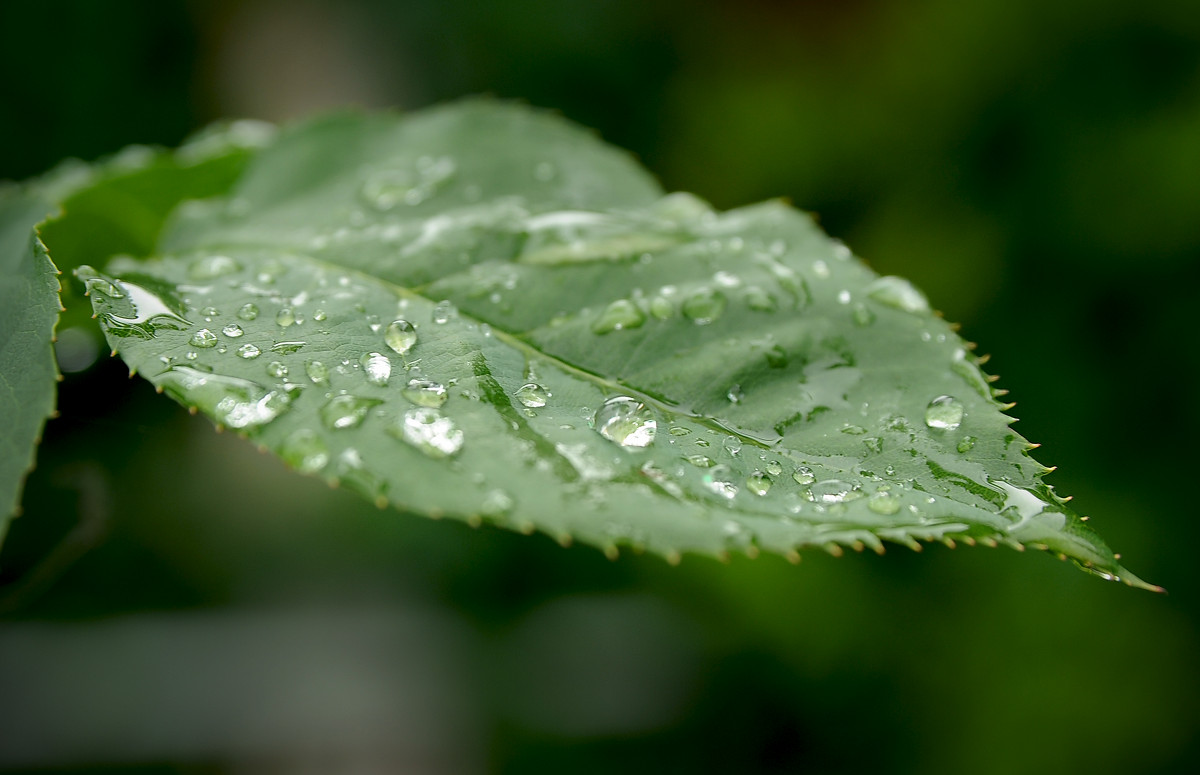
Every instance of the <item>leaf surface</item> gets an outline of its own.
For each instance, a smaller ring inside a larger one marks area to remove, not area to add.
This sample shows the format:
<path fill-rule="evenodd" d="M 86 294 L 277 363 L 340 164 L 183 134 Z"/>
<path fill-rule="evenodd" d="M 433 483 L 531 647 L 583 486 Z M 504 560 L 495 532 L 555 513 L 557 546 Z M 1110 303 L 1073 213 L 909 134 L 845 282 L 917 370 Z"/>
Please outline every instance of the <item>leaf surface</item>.
<path fill-rule="evenodd" d="M 191 203 L 177 210 L 162 237 L 156 261 L 115 261 L 106 273 L 82 269 L 110 343 L 129 364 L 170 395 L 275 452 L 294 467 L 408 511 L 497 524 L 617 551 L 622 544 L 666 555 L 770 551 L 794 558 L 804 547 L 872 547 L 935 540 L 1046 548 L 1098 574 L 1143 585 L 1049 488 L 966 345 L 906 280 L 877 276 L 802 213 L 775 201 L 719 214 L 690 194 L 667 195 L 627 156 L 553 116 L 477 100 L 408 116 L 337 116 L 292 127 L 257 155 L 225 199 Z"/>
<path fill-rule="evenodd" d="M 54 410 L 58 374 L 52 347 L 55 326 L 59 313 L 57 273 L 35 231 L 35 227 L 53 208 L 45 199 L 28 190 L 15 187 L 0 189 L 0 540 L 5 535 L 10 517 L 18 509 L 24 477 L 33 466 L 35 450 L 45 422 Z"/>

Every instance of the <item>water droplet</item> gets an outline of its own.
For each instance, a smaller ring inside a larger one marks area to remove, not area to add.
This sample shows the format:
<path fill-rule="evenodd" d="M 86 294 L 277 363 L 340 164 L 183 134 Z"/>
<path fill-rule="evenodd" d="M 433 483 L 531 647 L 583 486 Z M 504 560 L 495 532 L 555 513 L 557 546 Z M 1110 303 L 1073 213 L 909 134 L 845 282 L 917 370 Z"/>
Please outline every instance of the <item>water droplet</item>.
<path fill-rule="evenodd" d="M 763 312 L 773 312 L 777 310 L 778 306 L 776 299 L 770 293 L 758 286 L 748 286 L 744 292 L 744 301 L 751 310 Z"/>
<path fill-rule="evenodd" d="M 893 308 L 915 314 L 926 314 L 930 312 L 928 301 L 922 292 L 905 279 L 897 276 L 883 276 L 872 282 L 868 287 L 868 295 L 877 301 Z"/>
<path fill-rule="evenodd" d="M 527 383 L 516 390 L 514 394 L 521 404 L 528 408 L 537 408 L 544 407 L 552 394 L 544 387 L 536 383 Z"/>
<path fill-rule="evenodd" d="M 738 455 L 742 448 L 742 443 L 740 439 L 732 435 L 728 435 L 723 441 L 723 445 L 727 452 L 732 456 Z"/>
<path fill-rule="evenodd" d="M 823 503 L 840 503 L 856 499 L 862 496 L 861 490 L 856 486 L 840 480 L 830 479 L 813 484 L 807 493 L 807 497 L 813 501 Z"/>
<path fill-rule="evenodd" d="M 959 453 L 965 453 L 970 451 L 975 445 L 977 441 L 976 437 L 970 436 L 969 435 L 963 437 L 958 443 L 956 448 Z"/>
<path fill-rule="evenodd" d="M 593 323 L 591 329 L 594 334 L 604 334 L 614 331 L 641 327 L 646 318 L 636 303 L 628 299 L 620 299 L 609 304 L 597 319 Z"/>
<path fill-rule="evenodd" d="M 607 400 L 594 415 L 594 427 L 604 437 L 623 447 L 645 447 L 653 443 L 656 433 L 657 423 L 649 409 L 641 402 L 631 397 L 617 396 Z"/>
<path fill-rule="evenodd" d="M 238 356 L 244 359 L 253 359 L 258 357 L 261 353 L 260 349 L 255 345 L 247 343 L 241 346 L 237 351 Z"/>
<path fill-rule="evenodd" d="M 415 328 L 408 320 L 398 319 L 388 324 L 384 335 L 385 343 L 395 352 L 402 355 L 408 352 L 417 343 L 417 334 Z"/>
<path fill-rule="evenodd" d="M 735 384 L 726 392 L 726 397 L 729 402 L 735 404 L 740 404 L 744 399 L 745 395 L 740 385 Z"/>
<path fill-rule="evenodd" d="M 267 365 L 267 374 L 272 377 L 277 378 L 285 378 L 288 374 L 288 367 L 281 362 L 275 361 Z"/>
<path fill-rule="evenodd" d="M 438 408 L 446 403 L 448 396 L 447 388 L 443 385 L 434 381 L 414 378 L 410 380 L 402 391 L 402 395 L 411 402 L 420 406 L 432 408 Z"/>
<path fill-rule="evenodd" d="M 324 383 L 328 378 L 328 369 L 321 361 L 311 360 L 306 363 L 305 369 L 310 380 L 315 383 Z"/>
<path fill-rule="evenodd" d="M 214 255 L 204 257 L 192 262 L 189 268 L 189 275 L 191 279 L 203 281 L 210 280 L 240 271 L 242 267 L 237 261 L 230 257 L 222 255 Z"/>
<path fill-rule="evenodd" d="M 845 305 L 850 303 L 852 298 L 851 294 L 849 290 L 843 290 L 838 293 L 837 298 L 838 303 Z"/>
<path fill-rule="evenodd" d="M 207 306 L 201 309 L 201 315 L 205 316 L 207 320 L 211 322 L 211 318 L 222 314 L 218 308 L 211 306 Z"/>
<path fill-rule="evenodd" d="M 381 403 L 378 399 L 360 397 L 348 394 L 341 394 L 333 397 L 324 404 L 319 411 L 320 418 L 325 426 L 332 430 L 355 428 L 362 424 L 371 408 Z"/>
<path fill-rule="evenodd" d="M 900 499 L 886 491 L 879 491 L 872 495 L 868 500 L 867 504 L 869 509 L 873 512 L 880 515 L 887 516 L 895 514 L 900 510 L 901 504 Z"/>
<path fill-rule="evenodd" d="M 281 327 L 285 328 L 295 324 L 296 320 L 294 312 L 290 307 L 282 307 L 277 313 L 275 317 L 275 322 Z"/>
<path fill-rule="evenodd" d="M 322 309 L 318 309 L 314 311 L 313 316 L 313 321 L 322 322 L 327 319 L 327 313 Z"/>
<path fill-rule="evenodd" d="M 766 464 L 765 468 L 767 473 L 772 476 L 777 476 L 782 474 L 783 468 L 781 464 L 777 461 L 771 461 Z"/>
<path fill-rule="evenodd" d="M 364 370 L 367 380 L 372 384 L 380 386 L 386 386 L 393 366 L 387 356 L 377 352 L 370 352 L 363 355 L 360 360 L 360 364 Z"/>
<path fill-rule="evenodd" d="M 854 322 L 857 326 L 864 327 L 871 325 L 875 320 L 875 314 L 864 304 L 860 302 L 855 304 L 852 310 L 852 317 Z"/>
<path fill-rule="evenodd" d="M 247 303 L 240 308 L 237 314 L 239 318 L 245 321 L 251 321 L 256 319 L 259 313 L 258 307 L 253 303 Z"/>
<path fill-rule="evenodd" d="M 444 324 L 458 317 L 458 311 L 454 304 L 448 300 L 441 300 L 433 308 L 431 316 L 432 320 L 435 324 Z"/>
<path fill-rule="evenodd" d="M 822 260 L 817 260 L 813 262 L 813 272 L 818 278 L 827 279 L 830 275 L 830 271 L 826 262 Z"/>
<path fill-rule="evenodd" d="M 658 320 L 666 320 L 672 317 L 675 311 L 673 302 L 664 296 L 655 296 L 650 300 L 649 305 L 650 314 Z"/>
<path fill-rule="evenodd" d="M 217 344 L 218 340 L 217 335 L 207 328 L 203 328 L 196 332 L 190 340 L 190 345 L 201 348 L 212 348 Z"/>
<path fill-rule="evenodd" d="M 701 468 L 710 468 L 716 464 L 712 459 L 702 455 L 689 455 L 684 457 L 686 461 L 694 466 Z"/>
<path fill-rule="evenodd" d="M 738 487 L 730 481 L 731 471 L 727 465 L 717 465 L 704 475 L 703 480 L 705 487 L 718 495 L 727 499 L 733 499 L 738 491 Z"/>
<path fill-rule="evenodd" d="M 170 395 L 186 405 L 193 405 L 211 415 L 215 421 L 229 428 L 244 429 L 256 427 L 270 422 L 289 408 L 293 396 L 287 391 L 268 391 L 262 385 L 248 380 L 210 373 L 188 366 L 174 366 L 155 379 L 157 383 Z"/>
<path fill-rule="evenodd" d="M 964 408 L 961 402 L 952 396 L 942 395 L 930 401 L 925 412 L 925 424 L 932 429 L 953 430 L 959 427 L 964 415 Z"/>
<path fill-rule="evenodd" d="M 688 428 L 683 426 L 676 425 L 670 427 L 669 432 L 671 435 L 679 437 L 690 435 L 692 431 Z"/>
<path fill-rule="evenodd" d="M 772 485 L 772 480 L 763 472 L 756 471 L 749 476 L 746 481 L 746 486 L 748 490 L 758 496 L 766 496 Z"/>
<path fill-rule="evenodd" d="M 511 513 L 515 506 L 513 498 L 503 490 L 494 489 L 486 493 L 480 507 L 481 516 L 496 519 L 506 516 Z"/>
<path fill-rule="evenodd" d="M 726 306 L 725 296 L 719 291 L 709 288 L 702 288 L 691 294 L 683 303 L 682 308 L 683 314 L 697 325 L 708 325 L 720 317 Z"/>
<path fill-rule="evenodd" d="M 239 326 L 235 324 L 231 324 L 226 326 L 222 329 L 224 334 L 228 337 L 233 338 L 241 337 L 244 333 L 243 329 Z"/>
<path fill-rule="evenodd" d="M 741 285 L 741 279 L 732 273 L 725 271 L 718 271 L 713 276 L 713 280 L 716 284 L 726 288 L 736 288 Z"/>
<path fill-rule="evenodd" d="M 793 474 L 793 478 L 798 484 L 805 485 L 811 484 L 816 480 L 813 471 L 808 466 L 799 466 Z"/>
<path fill-rule="evenodd" d="M 883 449 L 883 443 L 881 439 L 877 437 L 870 437 L 863 439 L 864 444 L 868 450 L 874 453 L 881 453 Z"/>
<path fill-rule="evenodd" d="M 304 428 L 294 432 L 285 439 L 279 447 L 278 454 L 285 462 L 300 472 L 308 474 L 315 473 L 323 469 L 328 464 L 330 457 L 328 448 L 320 436 L 311 429 Z"/>
<path fill-rule="evenodd" d="M 464 441 L 464 434 L 449 417 L 445 416 L 435 408 L 427 407 L 418 407 L 407 411 L 404 415 L 386 429 L 390 434 L 410 444 L 431 457 L 442 458 L 456 454 L 462 448 Z"/>
<path fill-rule="evenodd" d="M 303 347 L 306 343 L 302 341 L 286 341 L 276 343 L 270 348 L 272 352 L 283 354 L 293 354 Z"/>

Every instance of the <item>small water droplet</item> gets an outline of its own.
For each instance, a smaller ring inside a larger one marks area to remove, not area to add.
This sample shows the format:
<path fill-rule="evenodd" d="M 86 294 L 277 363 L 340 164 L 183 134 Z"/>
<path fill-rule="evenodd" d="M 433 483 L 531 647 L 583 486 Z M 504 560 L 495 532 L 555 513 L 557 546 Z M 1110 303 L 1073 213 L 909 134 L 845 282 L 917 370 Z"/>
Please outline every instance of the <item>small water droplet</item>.
<path fill-rule="evenodd" d="M 448 396 L 447 388 L 443 385 L 431 380 L 414 378 L 409 380 L 402 392 L 403 396 L 411 402 L 420 406 L 432 408 L 438 408 L 446 403 Z"/>
<path fill-rule="evenodd" d="M 723 441 L 723 445 L 727 452 L 732 456 L 738 455 L 742 448 L 742 443 L 740 439 L 732 435 L 727 435 Z"/>
<path fill-rule="evenodd" d="M 189 268 L 189 275 L 191 279 L 203 281 L 210 280 L 239 271 L 243 268 L 237 261 L 230 257 L 222 255 L 214 255 L 204 257 L 192 262 Z"/>
<path fill-rule="evenodd" d="M 332 397 L 319 409 L 319 415 L 324 425 L 331 430 L 337 430 L 355 428 L 362 424 L 371 408 L 381 403 L 378 399 L 360 397 L 348 394 L 343 394 Z"/>
<path fill-rule="evenodd" d="M 895 514 L 900 510 L 901 504 L 900 499 L 886 491 L 879 491 L 872 495 L 868 500 L 867 504 L 869 509 L 873 512 L 880 515 L 887 516 Z"/>
<path fill-rule="evenodd" d="M 764 472 L 756 471 L 749 476 L 746 481 L 746 486 L 749 491 L 760 497 L 767 495 L 772 485 L 772 480 Z"/>
<path fill-rule="evenodd" d="M 676 425 L 670 427 L 669 432 L 671 435 L 679 437 L 690 435 L 692 431 L 688 428 L 683 426 Z"/>
<path fill-rule="evenodd" d="M 928 301 L 922 292 L 905 279 L 897 276 L 883 276 L 872 282 L 868 287 L 868 295 L 877 301 L 893 308 L 915 314 L 926 314 L 930 312 Z"/>
<path fill-rule="evenodd" d="M 813 262 L 813 272 L 818 278 L 827 279 L 830 275 L 830 271 L 826 262 L 822 260 L 817 260 Z"/>
<path fill-rule="evenodd" d="M 387 428 L 389 433 L 415 447 L 430 457 L 443 458 L 451 456 L 460 451 L 464 442 L 464 434 L 453 421 L 434 408 L 428 407 L 418 407 L 408 411 Z"/>
<path fill-rule="evenodd" d="M 967 435 L 963 437 L 958 443 L 956 448 L 959 453 L 965 453 L 970 451 L 975 445 L 977 441 L 976 437 Z"/>
<path fill-rule="evenodd" d="M 658 320 L 666 320 L 672 317 L 675 311 L 674 305 L 671 300 L 663 296 L 655 296 L 650 300 L 649 305 L 650 314 Z"/>
<path fill-rule="evenodd" d="M 211 306 L 205 306 L 201 311 L 201 315 L 210 321 L 212 317 L 220 316 L 221 312 L 218 308 Z"/>
<path fill-rule="evenodd" d="M 686 461 L 694 466 L 701 468 L 710 468 L 715 465 L 715 461 L 708 457 L 701 455 L 689 455 L 684 457 Z"/>
<path fill-rule="evenodd" d="M 806 495 L 810 500 L 822 503 L 840 503 L 856 499 L 862 496 L 861 490 L 856 486 L 840 480 L 830 479 L 813 484 Z"/>
<path fill-rule="evenodd" d="M 741 285 L 741 279 L 735 275 L 727 271 L 718 271 L 713 276 L 713 281 L 718 285 L 727 288 L 736 288 Z"/>
<path fill-rule="evenodd" d="M 747 287 L 744 292 L 744 301 L 751 310 L 763 312 L 773 312 L 777 310 L 778 304 L 775 297 L 761 287 L 752 285 Z"/>
<path fill-rule="evenodd" d="M 217 334 L 206 328 L 197 331 L 190 340 L 190 344 L 195 347 L 204 348 L 212 348 L 217 344 L 218 340 Z"/>
<path fill-rule="evenodd" d="M 256 319 L 259 313 L 258 307 L 253 303 L 247 303 L 240 308 L 237 314 L 239 318 L 245 321 L 251 321 Z"/>
<path fill-rule="evenodd" d="M 241 346 L 237 351 L 238 356 L 244 359 L 253 359 L 258 357 L 261 353 L 260 349 L 252 344 L 248 343 Z"/>
<path fill-rule="evenodd" d="M 286 341 L 276 343 L 270 348 L 272 352 L 283 354 L 293 354 L 303 347 L 306 343 L 302 341 Z"/>
<path fill-rule="evenodd" d="M 318 309 L 314 311 L 313 316 L 313 321 L 322 322 L 327 319 L 327 313 L 322 309 Z"/>
<path fill-rule="evenodd" d="M 444 324 L 458 317 L 458 311 L 454 304 L 448 300 L 441 300 L 433 307 L 431 315 L 432 321 L 436 324 Z"/>
<path fill-rule="evenodd" d="M 964 406 L 958 399 L 947 395 L 941 395 L 929 402 L 925 412 L 925 423 L 929 428 L 943 430 L 953 430 L 959 427 L 964 415 Z"/>
<path fill-rule="evenodd" d="M 864 304 L 860 302 L 855 304 L 852 310 L 852 317 L 855 324 L 860 327 L 865 327 L 871 325 L 875 320 L 875 314 Z"/>
<path fill-rule="evenodd" d="M 745 395 L 740 385 L 734 384 L 726 393 L 726 397 L 729 402 L 735 404 L 740 404 L 744 399 Z"/>
<path fill-rule="evenodd" d="M 601 314 L 593 323 L 591 329 L 594 334 L 604 334 L 614 331 L 637 328 L 644 324 L 645 317 L 641 310 L 636 303 L 628 299 L 619 299 L 609 304 Z"/>
<path fill-rule="evenodd" d="M 267 365 L 267 372 L 269 376 L 276 378 L 285 378 L 288 374 L 288 367 L 281 362 L 275 361 Z"/>
<path fill-rule="evenodd" d="M 315 473 L 323 469 L 328 464 L 330 457 L 328 448 L 320 436 L 311 429 L 303 428 L 289 435 L 280 446 L 278 454 L 285 462 L 300 472 L 308 474 Z"/>
<path fill-rule="evenodd" d="M 528 408 L 540 408 L 545 406 L 552 394 L 544 387 L 536 383 L 527 383 L 516 390 L 514 394 L 521 404 Z"/>
<path fill-rule="evenodd" d="M 295 324 L 296 320 L 294 311 L 288 307 L 282 307 L 277 313 L 275 317 L 275 322 L 281 327 L 285 328 Z"/>
<path fill-rule="evenodd" d="M 305 369 L 310 380 L 315 383 L 324 383 L 328 378 L 328 369 L 321 361 L 311 360 L 306 363 Z"/>
<path fill-rule="evenodd" d="M 223 333 L 228 337 L 233 338 L 241 337 L 244 333 L 243 329 L 239 326 L 235 324 L 229 324 L 222 329 Z"/>
<path fill-rule="evenodd" d="M 711 288 L 701 288 L 688 296 L 683 303 L 682 308 L 683 314 L 697 325 L 708 325 L 718 319 L 724 311 L 726 304 L 726 297 L 720 292 Z"/>
<path fill-rule="evenodd" d="M 868 437 L 862 440 L 868 450 L 874 453 L 881 453 L 883 449 L 883 443 L 881 439 L 877 437 Z"/>
<path fill-rule="evenodd" d="M 657 423 L 652 413 L 642 402 L 628 396 L 618 396 L 608 399 L 596 412 L 594 418 L 594 427 L 604 437 L 623 447 L 645 447 L 653 443 L 656 433 Z"/>
<path fill-rule="evenodd" d="M 408 352 L 417 343 L 417 333 L 412 323 L 403 319 L 398 319 L 388 324 L 384 336 L 386 345 L 397 353 L 402 355 Z"/>
<path fill-rule="evenodd" d="M 772 476 L 777 476 L 782 474 L 783 468 L 781 464 L 777 461 L 769 461 L 765 467 L 767 473 Z"/>
<path fill-rule="evenodd" d="M 480 507 L 481 516 L 496 519 L 506 516 L 512 512 L 515 506 L 514 500 L 511 495 L 500 489 L 494 489 L 486 493 Z"/>
<path fill-rule="evenodd" d="M 713 466 L 704 476 L 703 480 L 705 487 L 716 494 L 727 499 L 733 499 L 738 491 L 738 487 L 730 481 L 731 471 L 728 466 L 722 465 Z"/>
<path fill-rule="evenodd" d="M 385 387 L 391 374 L 392 366 L 387 356 L 377 352 L 370 352 L 364 354 L 359 360 L 368 381 L 372 384 Z"/>
<path fill-rule="evenodd" d="M 793 474 L 793 478 L 798 484 L 805 485 L 811 484 L 816 480 L 813 471 L 808 466 L 799 466 Z"/>

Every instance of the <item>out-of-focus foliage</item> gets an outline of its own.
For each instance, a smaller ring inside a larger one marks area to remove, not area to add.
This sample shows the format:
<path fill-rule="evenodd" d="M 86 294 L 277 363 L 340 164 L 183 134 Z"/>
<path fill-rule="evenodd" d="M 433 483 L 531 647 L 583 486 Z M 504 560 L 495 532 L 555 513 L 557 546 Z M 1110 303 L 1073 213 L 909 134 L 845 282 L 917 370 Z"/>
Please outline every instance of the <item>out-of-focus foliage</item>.
<path fill-rule="evenodd" d="M 80 371 L 69 371 L 24 503 L 40 520 L 15 519 L 0 564 L 8 616 L 0 640 L 4 664 L 21 666 L 4 706 L 7 766 L 174 762 L 216 767 L 231 762 L 427 763 L 448 750 L 442 771 L 887 770 L 902 772 L 1186 772 L 1199 754 L 1196 584 L 1190 571 L 1186 496 L 1195 465 L 1197 363 L 1186 356 L 1199 244 L 1200 7 L 1180 2 L 915 2 L 652 4 L 363 3 L 156 3 L 0 5 L 0 101 L 11 120 L 0 123 L 0 177 L 25 178 L 71 154 L 90 159 L 132 141 L 176 144 L 193 128 L 225 114 L 281 119 L 345 100 L 413 108 L 480 91 L 554 107 L 639 155 L 669 190 L 704 191 L 719 208 L 786 195 L 883 273 L 912 277 L 974 341 L 1040 343 L 998 353 L 988 367 L 1016 387 L 1022 434 L 1045 442 L 1039 459 L 1063 465 L 1050 481 L 1088 505 L 1096 526 L 1173 593 L 1164 599 L 1102 585 L 1049 563 L 981 551 L 806 559 L 799 569 L 764 559 L 721 567 L 629 557 L 615 563 L 543 540 L 385 516 L 293 474 L 146 394 L 115 360 L 92 363 L 97 343 L 59 335 Z M 431 666 L 440 691 L 423 690 L 395 653 Z M 300 714 L 297 686 L 321 706 L 343 712 Z M 253 494 L 232 508 L 226 491 Z"/>

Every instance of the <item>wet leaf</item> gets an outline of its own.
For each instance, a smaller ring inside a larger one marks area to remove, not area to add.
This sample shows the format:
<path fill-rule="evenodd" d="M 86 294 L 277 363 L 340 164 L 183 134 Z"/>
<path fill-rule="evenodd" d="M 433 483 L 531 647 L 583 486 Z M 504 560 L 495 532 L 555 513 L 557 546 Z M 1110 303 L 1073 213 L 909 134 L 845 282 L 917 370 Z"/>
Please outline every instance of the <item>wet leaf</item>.
<path fill-rule="evenodd" d="M 258 155 L 224 199 L 177 209 L 151 261 L 116 260 L 105 272 L 80 269 L 110 343 L 128 363 L 169 395 L 274 451 L 293 467 L 407 511 L 495 524 L 598 546 L 613 555 L 624 545 L 665 555 L 775 552 L 794 558 L 805 547 L 882 549 L 884 542 L 956 541 L 1049 549 L 1097 573 L 1141 585 L 1049 487 L 966 345 L 906 280 L 877 276 L 800 212 L 774 201 L 720 214 L 690 194 L 665 195 L 630 158 L 555 117 L 478 100 L 412 115 L 340 116 L 294 126 Z"/>
<path fill-rule="evenodd" d="M 57 272 L 33 228 L 53 207 L 43 198 L 27 190 L 13 187 L 0 190 L 0 539 L 4 537 L 10 516 L 17 510 L 24 477 L 33 466 L 35 450 L 45 422 L 54 410 L 57 375 L 52 342 L 59 311 Z"/>

